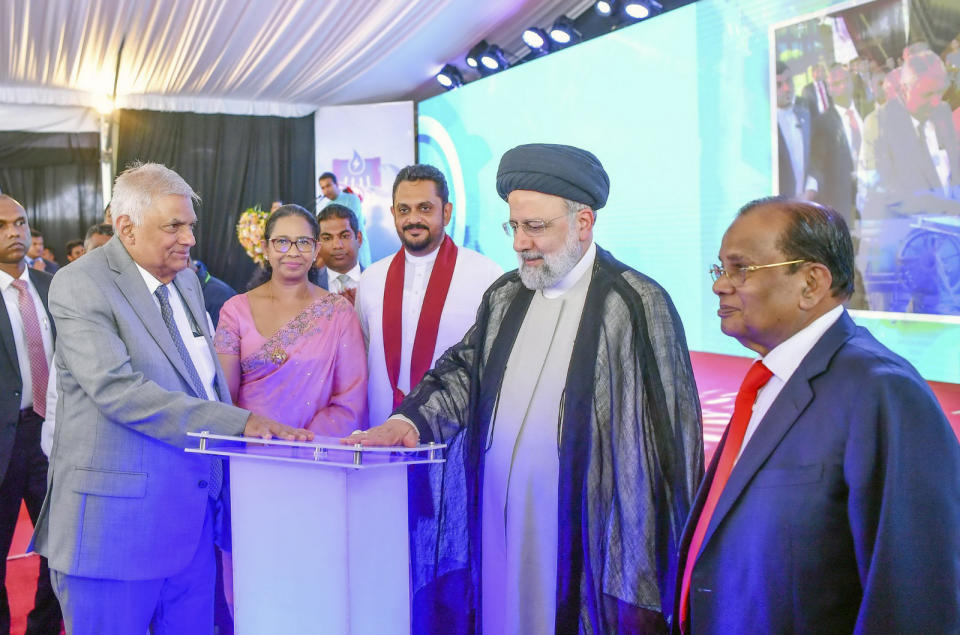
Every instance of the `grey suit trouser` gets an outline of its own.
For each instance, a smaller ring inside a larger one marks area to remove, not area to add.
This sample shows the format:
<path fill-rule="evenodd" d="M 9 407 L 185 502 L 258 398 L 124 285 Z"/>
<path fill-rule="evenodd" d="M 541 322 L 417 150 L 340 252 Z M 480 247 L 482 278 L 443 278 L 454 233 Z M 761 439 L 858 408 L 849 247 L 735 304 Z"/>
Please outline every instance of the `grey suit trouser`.
<path fill-rule="evenodd" d="M 208 505 L 198 549 L 192 560 L 184 569 L 172 576 L 162 579 L 134 581 L 90 578 L 71 575 L 51 569 L 52 585 L 62 607 L 66 632 L 72 635 L 114 635 L 143 634 L 149 632 L 153 635 L 212 635 L 215 579 L 215 568 L 213 533 L 214 505 L 212 500 Z M 156 558 L 163 558 L 163 554 L 156 554 Z"/>

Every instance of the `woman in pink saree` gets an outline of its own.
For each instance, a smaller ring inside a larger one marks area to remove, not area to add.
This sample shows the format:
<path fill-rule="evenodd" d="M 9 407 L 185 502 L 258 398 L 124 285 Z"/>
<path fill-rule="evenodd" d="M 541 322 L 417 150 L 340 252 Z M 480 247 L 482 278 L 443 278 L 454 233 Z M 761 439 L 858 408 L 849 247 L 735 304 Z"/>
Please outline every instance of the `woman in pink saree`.
<path fill-rule="evenodd" d="M 313 215 L 298 205 L 284 205 L 272 213 L 266 222 L 264 246 L 268 264 L 265 268 L 270 279 L 244 294 L 233 297 L 222 308 L 214 344 L 236 405 L 295 427 L 309 428 L 318 435 L 341 437 L 365 424 L 367 384 L 366 358 L 360 325 L 352 304 L 342 296 L 330 293 L 308 281 L 308 274 L 313 266 L 319 228 Z"/>

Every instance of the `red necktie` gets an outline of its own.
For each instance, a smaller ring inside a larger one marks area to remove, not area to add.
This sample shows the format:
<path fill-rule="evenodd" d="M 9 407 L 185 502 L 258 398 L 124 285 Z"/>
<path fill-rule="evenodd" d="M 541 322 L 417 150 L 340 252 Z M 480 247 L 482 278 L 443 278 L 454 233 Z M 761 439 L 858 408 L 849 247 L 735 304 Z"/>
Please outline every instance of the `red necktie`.
<path fill-rule="evenodd" d="M 42 337 L 42 332 L 33 299 L 29 292 L 25 281 L 18 279 L 12 283 L 18 292 L 18 306 L 25 334 L 32 383 L 33 403 L 33 411 L 45 419 L 45 404 L 48 379 L 48 365 Z"/>
<path fill-rule="evenodd" d="M 740 450 L 759 390 L 772 377 L 772 373 L 762 362 L 758 361 L 752 365 L 743 382 L 736 398 L 734 412 L 730 421 L 717 466 L 707 497 L 697 522 L 687 555 L 684 571 L 681 590 L 680 618 L 681 628 L 684 633 L 688 632 L 687 628 L 689 605 L 689 594 L 692 570 L 717 502 L 726 484 Z"/>

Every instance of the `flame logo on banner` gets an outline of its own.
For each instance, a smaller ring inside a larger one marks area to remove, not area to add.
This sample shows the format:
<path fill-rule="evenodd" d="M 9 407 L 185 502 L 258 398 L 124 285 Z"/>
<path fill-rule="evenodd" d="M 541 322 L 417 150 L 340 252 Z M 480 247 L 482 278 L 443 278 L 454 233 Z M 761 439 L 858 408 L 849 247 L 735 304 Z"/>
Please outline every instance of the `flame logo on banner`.
<path fill-rule="evenodd" d="M 342 187 L 348 186 L 355 191 L 362 191 L 372 188 L 377 188 L 381 186 L 381 157 L 362 158 L 355 149 L 350 159 L 334 159 L 332 172 L 337 176 L 338 184 Z"/>

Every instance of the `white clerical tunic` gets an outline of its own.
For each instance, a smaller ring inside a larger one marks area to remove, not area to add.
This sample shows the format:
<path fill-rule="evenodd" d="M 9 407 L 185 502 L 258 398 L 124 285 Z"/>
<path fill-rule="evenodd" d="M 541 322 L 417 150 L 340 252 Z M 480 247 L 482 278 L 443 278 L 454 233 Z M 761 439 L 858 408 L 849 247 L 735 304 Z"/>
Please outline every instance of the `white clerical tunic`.
<path fill-rule="evenodd" d="M 368 412 L 370 425 L 378 425 L 384 422 L 393 411 L 393 394 L 387 371 L 384 350 L 382 321 L 384 292 L 387 273 L 394 254 L 376 262 L 364 271 L 358 287 L 355 305 L 367 345 L 369 377 L 368 384 Z M 456 264 L 442 312 L 433 357 L 433 364 L 450 347 L 459 342 L 473 323 L 484 292 L 503 272 L 499 265 L 485 256 L 461 246 L 458 250 Z M 404 250 L 405 261 L 402 318 L 402 341 L 398 388 L 405 394 L 409 392 L 411 355 L 425 293 L 439 249 L 425 256 L 414 256 Z"/>
<path fill-rule="evenodd" d="M 484 635 L 554 632 L 556 600 L 560 415 L 562 411 L 567 374 L 597 251 L 593 244 L 575 267 L 553 288 L 536 292 L 526 313 L 509 358 L 487 442 L 484 464 L 482 519 L 482 622 Z"/>

